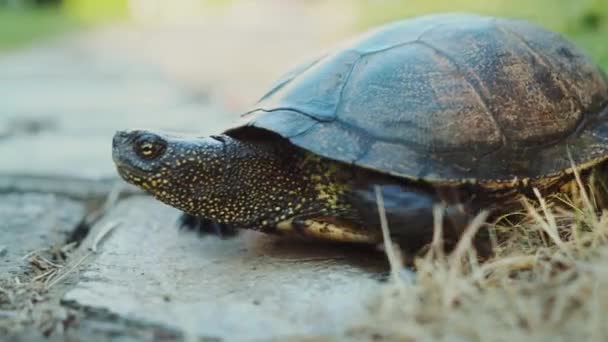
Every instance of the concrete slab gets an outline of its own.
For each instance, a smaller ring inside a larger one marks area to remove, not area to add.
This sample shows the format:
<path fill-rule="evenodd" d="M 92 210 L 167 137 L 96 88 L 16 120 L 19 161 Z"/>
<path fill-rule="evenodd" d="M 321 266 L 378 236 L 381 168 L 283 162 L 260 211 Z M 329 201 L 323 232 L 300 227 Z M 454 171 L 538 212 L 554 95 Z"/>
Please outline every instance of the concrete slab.
<path fill-rule="evenodd" d="M 62 246 L 70 233 L 85 215 L 85 209 L 83 204 L 67 199 L 48 194 L 41 194 L 28 193 L 24 194 L 0 194 L 0 279 L 7 279 L 23 273 L 26 268 L 28 260 L 22 260 L 25 255 L 31 252 L 43 250 L 55 245 Z"/>
<path fill-rule="evenodd" d="M 143 127 L 167 130 L 198 132 L 202 135 L 214 133 L 229 126 L 235 119 L 218 106 L 198 94 L 192 94 L 162 75 L 152 67 L 146 68 L 124 59 L 88 55 L 80 56 L 74 51 L 74 46 L 63 48 L 25 51 L 19 54 L 22 59 L 7 58 L 0 61 L 0 75 L 8 74 L 0 79 L 0 91 L 3 95 L 3 108 L 0 117 L 0 153 L 3 157 L 3 162 L 0 166 L 0 174 L 20 174 L 86 178 L 94 180 L 117 177 L 111 158 L 111 139 L 114 132 L 120 129 Z M 48 61 L 45 65 L 56 64 L 57 71 L 37 70 L 17 75 L 14 70 L 23 70 L 19 63 L 33 63 L 30 54 L 35 54 L 38 62 L 46 56 Z M 27 158 L 22 154 L 27 150 Z"/>
<path fill-rule="evenodd" d="M 281 338 L 287 336 L 327 336 L 341 332 L 348 323 L 364 317 L 367 298 L 381 287 L 377 279 L 385 274 L 387 267 L 383 253 L 349 246 L 328 245 L 299 241 L 290 241 L 248 231 L 234 239 L 222 241 L 212 237 L 200 239 L 191 234 L 178 232 L 175 225 L 179 212 L 147 197 L 135 197 L 119 203 L 93 230 L 84 246 L 91 243 L 104 227 L 114 222 L 121 222 L 103 244 L 95 259 L 78 278 L 76 286 L 65 295 L 64 301 L 73 305 L 88 307 L 94 310 L 108 310 L 126 319 L 157 324 L 181 330 L 189 335 L 224 338 L 228 340 Z"/>

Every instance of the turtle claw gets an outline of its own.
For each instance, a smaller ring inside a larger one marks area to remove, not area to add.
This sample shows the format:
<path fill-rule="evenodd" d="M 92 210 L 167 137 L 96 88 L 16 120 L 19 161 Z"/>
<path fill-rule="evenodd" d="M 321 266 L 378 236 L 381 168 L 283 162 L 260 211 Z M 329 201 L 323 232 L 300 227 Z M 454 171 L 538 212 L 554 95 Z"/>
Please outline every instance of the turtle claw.
<path fill-rule="evenodd" d="M 202 218 L 185 213 L 183 213 L 178 220 L 178 225 L 179 229 L 195 232 L 202 236 L 207 235 L 212 235 L 224 239 L 236 236 L 238 232 L 234 227 L 226 224 L 221 224 L 214 221 Z"/>

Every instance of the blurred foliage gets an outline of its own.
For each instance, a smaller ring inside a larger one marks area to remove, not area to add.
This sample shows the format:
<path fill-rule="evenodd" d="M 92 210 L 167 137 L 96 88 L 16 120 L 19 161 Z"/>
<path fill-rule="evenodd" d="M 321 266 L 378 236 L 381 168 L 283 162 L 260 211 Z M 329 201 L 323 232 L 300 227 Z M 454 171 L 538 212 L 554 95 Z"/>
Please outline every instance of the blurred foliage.
<path fill-rule="evenodd" d="M 608 47 L 603 38 L 608 36 L 608 0 L 440 0 L 358 0 L 354 1 L 324 0 L 315 0 L 315 2 L 335 2 L 342 6 L 357 6 L 360 14 L 360 30 L 389 21 L 436 12 L 470 12 L 523 18 L 560 32 L 571 38 L 597 59 L 604 67 L 608 68 Z M 129 0 L 0 0 L 0 50 L 15 47 L 86 25 L 102 23 L 107 21 L 127 19 L 129 15 Z M 210 6 L 220 6 L 239 1 L 254 1 L 252 0 L 194 0 Z M 61 4 L 57 6 L 35 6 L 35 4 Z M 130 0 L 142 2 L 156 2 L 153 0 Z"/>
<path fill-rule="evenodd" d="M 9 9 L 0 7 L 0 51 L 18 47 L 44 38 L 66 32 L 73 28 L 76 24 L 75 20 L 70 18 L 58 9 L 54 8 L 20 9 Z"/>
<path fill-rule="evenodd" d="M 108 21 L 127 18 L 128 8 L 128 0 L 62 0 L 0 0 L 0 52 L 32 43 L 50 37 L 92 24 L 96 24 Z"/>
<path fill-rule="evenodd" d="M 109 20 L 126 19 L 128 16 L 128 0 L 64 0 L 64 9 L 67 15 L 87 24 L 104 22 Z"/>
<path fill-rule="evenodd" d="M 358 0 L 361 29 L 383 23 L 408 17 L 440 12 L 465 12 L 521 18 L 534 22 L 552 30 L 560 32 L 572 39 L 593 56 L 602 65 L 608 69 L 608 45 L 605 37 L 608 37 L 608 0 L 488 0 L 484 1 L 472 0 Z"/>
<path fill-rule="evenodd" d="M 116 20 L 125 20 L 129 18 L 129 0 L 0 0 L 0 52 L 25 45 L 59 34 L 75 29 Z M 227 5 L 240 0 L 197 0 L 205 6 L 222 6 Z M 154 2 L 154 0 L 136 0 L 144 3 L 149 2 Z M 172 5 L 169 0 L 165 4 Z"/>

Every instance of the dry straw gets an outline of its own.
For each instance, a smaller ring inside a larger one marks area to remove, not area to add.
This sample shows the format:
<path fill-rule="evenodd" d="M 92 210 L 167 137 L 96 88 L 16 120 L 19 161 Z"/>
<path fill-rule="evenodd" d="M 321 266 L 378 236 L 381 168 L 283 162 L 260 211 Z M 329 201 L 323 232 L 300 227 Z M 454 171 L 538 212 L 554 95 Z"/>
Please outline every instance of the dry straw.
<path fill-rule="evenodd" d="M 461 340 L 498 341 L 523 339 L 531 341 L 561 340 L 566 341 L 577 340 L 601 341 L 608 340 L 608 321 L 605 317 L 608 307 L 608 248 L 605 243 L 608 232 L 608 216 L 601 203 L 606 203 L 601 175 L 593 175 L 586 185 L 573 167 L 574 179 L 571 187 L 574 191 L 545 198 L 535 189 L 535 199 L 522 199 L 523 210 L 505 215 L 488 224 L 484 224 L 488 213 L 482 213 L 474 218 L 453 251 L 446 255 L 442 247 L 441 215 L 444 209 L 438 207 L 435 211 L 435 233 L 428 252 L 415 260 L 416 278 L 414 282 L 403 282 L 399 277 L 401 267 L 391 243 L 385 240 L 385 246 L 393 275 L 382 293 L 371 301 L 369 315 L 348 331 L 348 336 L 382 338 L 393 340 Z M 495 255 L 480 262 L 472 243 L 473 238 L 479 229 L 486 229 L 492 238 Z M 388 237 L 388 227 L 383 215 L 381 193 L 376 190 L 384 236 Z"/>

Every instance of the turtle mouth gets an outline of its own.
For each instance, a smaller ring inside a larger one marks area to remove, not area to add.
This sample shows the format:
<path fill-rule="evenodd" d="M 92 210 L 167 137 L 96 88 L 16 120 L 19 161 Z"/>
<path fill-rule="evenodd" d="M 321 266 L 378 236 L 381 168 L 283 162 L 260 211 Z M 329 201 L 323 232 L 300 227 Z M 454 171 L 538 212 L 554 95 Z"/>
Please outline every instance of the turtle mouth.
<path fill-rule="evenodd" d="M 131 166 L 119 163 L 116 163 L 117 172 L 124 180 L 132 184 L 137 185 L 144 183 L 147 178 L 147 174 L 141 170 L 136 169 Z"/>

